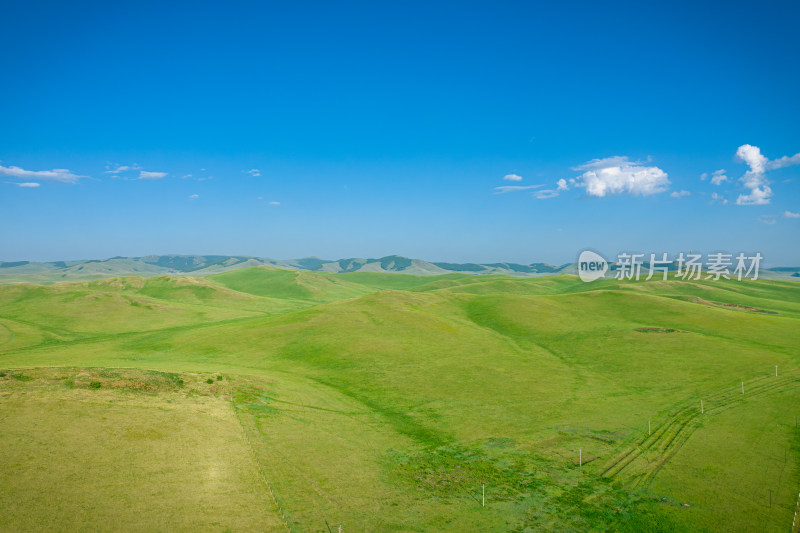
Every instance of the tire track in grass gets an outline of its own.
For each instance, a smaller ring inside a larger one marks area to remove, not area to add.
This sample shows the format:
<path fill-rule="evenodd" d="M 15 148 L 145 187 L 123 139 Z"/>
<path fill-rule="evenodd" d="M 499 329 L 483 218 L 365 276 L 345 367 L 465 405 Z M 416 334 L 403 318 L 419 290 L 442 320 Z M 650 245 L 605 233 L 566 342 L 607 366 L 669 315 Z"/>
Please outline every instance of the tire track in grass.
<path fill-rule="evenodd" d="M 2 342 L 0 342 L 0 345 L 5 344 L 12 343 L 16 336 L 16 333 L 7 326 L 4 324 L 0 323 L 0 327 L 1 327 L 7 330 L 10 334 L 10 338 Z"/>
<path fill-rule="evenodd" d="M 616 474 L 625 468 L 632 457 L 645 451 L 653 449 L 654 445 L 665 452 L 679 442 L 684 430 L 691 429 L 690 425 L 693 421 L 699 425 L 699 418 L 702 414 L 698 413 L 697 406 L 691 405 L 682 408 L 670 417 L 669 421 L 665 424 L 661 424 L 656 432 L 639 440 L 636 446 L 617 456 L 616 460 L 607 466 L 604 474 L 610 473 L 614 466 L 618 467 Z M 705 403 L 710 404 L 706 411 L 710 413 L 719 412 L 723 409 L 731 407 L 731 403 L 742 398 L 740 394 L 732 394 L 728 391 L 705 397 Z M 748 396 L 768 392 L 777 388 L 783 388 L 787 382 L 796 381 L 796 377 L 783 377 L 779 383 L 772 382 L 758 385 L 753 388 L 753 383 L 772 379 L 771 377 L 767 377 L 749 381 Z"/>
<path fill-rule="evenodd" d="M 614 476 L 621 474 L 630 464 L 649 452 L 657 451 L 659 455 L 653 460 L 648 461 L 647 467 L 654 463 L 656 469 L 660 469 L 666 461 L 673 456 L 700 424 L 700 414 L 696 406 L 686 406 L 673 415 L 666 424 L 662 424 L 655 434 L 644 437 L 634 446 L 622 454 L 618 455 L 602 474 Z M 772 378 L 758 378 L 749 382 L 749 396 L 761 394 L 780 388 L 784 388 L 787 384 L 797 380 L 796 376 L 782 377 L 780 382 L 763 382 Z M 706 402 L 710 404 L 707 412 L 711 414 L 733 406 L 737 398 L 741 400 L 741 396 L 726 391 L 715 395 L 708 396 Z M 638 477 L 635 472 L 627 477 Z M 752 383 L 761 383 L 754 387 Z M 650 472 L 649 478 L 655 473 Z M 641 470 L 649 470 L 645 467 Z"/>
<path fill-rule="evenodd" d="M 622 473 L 637 459 L 641 458 L 648 463 L 644 466 L 639 468 L 640 472 L 629 472 L 627 478 L 637 478 L 637 484 L 642 481 L 643 476 L 648 484 L 658 471 L 685 443 L 691 435 L 701 424 L 701 418 L 704 414 L 699 413 L 696 406 L 687 406 L 676 413 L 667 424 L 663 424 L 663 429 L 656 434 L 641 439 L 635 447 L 626 452 L 624 460 L 616 464 L 614 472 L 607 468 L 604 474 L 618 475 Z M 709 415 L 732 407 L 737 398 L 741 400 L 740 396 L 727 393 L 718 393 L 707 398 L 706 403 L 712 404 L 706 410 Z M 782 378 L 781 383 L 773 383 L 761 384 L 753 388 L 752 383 L 771 378 L 759 378 L 750 382 L 750 396 L 763 394 L 778 389 L 786 389 L 784 387 L 798 378 Z M 657 453 L 656 459 L 649 459 L 646 454 Z"/>
<path fill-rule="evenodd" d="M 637 486 L 642 483 L 649 484 L 663 467 L 681 448 L 701 424 L 702 417 L 720 412 L 735 407 L 747 398 L 785 390 L 791 385 L 800 381 L 800 369 L 794 369 L 784 373 L 781 377 L 763 376 L 746 382 L 746 394 L 742 395 L 738 390 L 727 389 L 708 396 L 704 400 L 704 413 L 701 413 L 699 405 L 685 405 L 674 410 L 668 417 L 652 434 L 643 436 L 632 445 L 609 461 L 601 472 L 601 476 L 623 478 Z"/>
<path fill-rule="evenodd" d="M 700 415 L 695 415 L 695 417 L 688 426 L 689 430 L 685 431 L 674 437 L 670 447 L 665 450 L 663 455 L 655 461 L 648 464 L 649 470 L 643 480 L 647 486 L 652 482 L 658 473 L 672 457 L 674 457 L 683 446 L 689 439 L 694 430 L 701 426 Z M 792 376 L 779 383 L 774 383 L 768 386 L 763 386 L 748 396 L 758 396 L 774 392 L 779 392 L 787 390 L 788 386 L 800 380 L 800 376 Z M 739 396 L 734 395 L 723 403 L 719 404 L 706 410 L 708 414 L 715 414 L 736 407 L 736 405 L 745 399 Z"/>
<path fill-rule="evenodd" d="M 235 419 L 243 434 L 255 462 L 262 481 L 267 488 L 280 515 L 283 523 L 288 533 L 292 532 L 289 522 L 283 509 L 279 502 L 271 485 L 266 476 L 247 432 L 241 420 L 236 406 L 233 399 L 232 392 L 232 387 L 228 389 L 229 399 L 229 403 L 233 411 Z"/>

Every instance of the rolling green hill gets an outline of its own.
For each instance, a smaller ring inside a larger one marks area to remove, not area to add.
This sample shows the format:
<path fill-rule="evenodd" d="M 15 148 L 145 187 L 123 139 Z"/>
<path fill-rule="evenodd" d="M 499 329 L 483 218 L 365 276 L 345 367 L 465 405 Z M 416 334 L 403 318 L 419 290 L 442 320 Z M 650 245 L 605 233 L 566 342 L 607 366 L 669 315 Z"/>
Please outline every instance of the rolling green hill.
<path fill-rule="evenodd" d="M 56 402 L 63 406 L 58 424 L 81 417 L 101 436 L 105 417 L 136 420 L 137 432 L 156 431 L 164 444 L 188 438 L 186 452 L 215 458 L 225 491 L 242 494 L 236 516 L 271 530 L 322 531 L 342 525 L 345 531 L 584 531 L 788 531 L 800 484 L 800 434 L 795 424 L 800 401 L 800 284 L 786 281 L 600 281 L 588 284 L 568 275 L 528 278 L 458 274 L 431 276 L 358 272 L 336 274 L 259 266 L 200 277 L 121 278 L 91 282 L 0 287 L 0 418 L 36 420 L 36 446 L 80 450 L 86 437 L 62 431 L 44 409 Z M 170 405 L 189 424 L 234 424 L 242 433 L 235 440 L 213 444 L 231 450 L 219 458 L 196 436 L 182 436 L 159 420 L 113 411 L 128 404 L 150 408 Z M 97 448 L 84 474 L 47 475 L 49 457 L 0 460 L 4 476 L 27 475 L 26 490 L 102 477 L 117 456 Z M 17 510 L 31 504 L 18 493 L 0 492 L 0 526 L 19 529 L 39 523 Z M 190 488 L 197 476 L 210 476 L 188 467 L 169 471 L 169 481 L 183 510 L 207 497 Z M 156 484 L 169 455 L 136 455 L 136 465 Z M 0 436 L 0 449 L 14 450 L 26 436 L 23 430 Z M 223 504 L 212 530 L 236 527 Z M 97 495 L 88 491 L 59 511 L 67 514 Z M 66 521 L 60 528 L 91 527 L 93 515 L 79 514 L 80 521 Z M 119 488 L 114 497 L 124 502 L 134 494 Z M 53 423 L 52 436 L 40 432 Z"/>

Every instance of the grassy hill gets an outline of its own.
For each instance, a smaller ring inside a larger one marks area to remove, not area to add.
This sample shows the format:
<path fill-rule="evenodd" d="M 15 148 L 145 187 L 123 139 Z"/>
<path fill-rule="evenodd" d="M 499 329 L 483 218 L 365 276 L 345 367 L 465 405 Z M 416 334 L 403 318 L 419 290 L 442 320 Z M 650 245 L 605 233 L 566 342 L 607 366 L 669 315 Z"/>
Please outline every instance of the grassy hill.
<path fill-rule="evenodd" d="M 605 280 L 587 284 L 570 275 L 529 278 L 459 274 L 432 276 L 355 272 L 294 271 L 260 266 L 200 277 L 121 278 L 94 282 L 0 287 L 0 418 L 36 421 L 0 438 L 0 450 L 16 450 L 30 428 L 42 458 L 0 460 L 5 476 L 25 475 L 29 493 L 54 485 L 60 488 L 104 476 L 119 448 L 92 451 L 97 460 L 80 472 L 47 474 L 51 448 L 82 449 L 88 437 L 56 429 L 65 420 L 88 419 L 89 434 L 104 435 L 108 417 L 163 435 L 163 442 L 192 442 L 182 452 L 214 457 L 225 483 L 198 492 L 193 480 L 210 478 L 196 468 L 158 470 L 173 460 L 166 452 L 135 457 L 147 480 L 170 482 L 181 509 L 226 498 L 213 494 L 248 494 L 232 507 L 216 507 L 208 529 L 222 531 L 258 522 L 262 529 L 320 531 L 342 524 L 345 531 L 585 530 L 650 531 L 785 531 L 790 527 L 800 481 L 800 434 L 795 424 L 800 396 L 800 283 L 782 281 L 624 282 Z M 132 415 L 134 405 L 149 409 L 170 405 L 190 425 L 206 426 L 206 417 L 239 427 L 241 440 L 216 443 L 230 452 L 217 458 L 198 437 L 182 436 L 159 419 Z M 27 493 L 0 492 L 0 524 L 16 530 L 36 523 Z M 111 511 L 85 510 L 61 529 L 88 527 Z M 69 498 L 61 513 L 86 508 L 90 492 Z M 117 489 L 115 498 L 125 502 L 143 488 Z M 63 405 L 57 423 L 46 411 L 53 404 Z M 152 381 L 166 380 L 173 385 L 143 387 Z M 230 522 L 232 513 L 254 522 Z"/>

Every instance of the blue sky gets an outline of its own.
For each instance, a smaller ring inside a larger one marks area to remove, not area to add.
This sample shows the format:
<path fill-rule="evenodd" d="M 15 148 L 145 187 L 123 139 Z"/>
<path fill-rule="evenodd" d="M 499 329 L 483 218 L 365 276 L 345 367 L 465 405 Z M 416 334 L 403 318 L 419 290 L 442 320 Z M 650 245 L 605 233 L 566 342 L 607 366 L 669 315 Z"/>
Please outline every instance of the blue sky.
<path fill-rule="evenodd" d="M 796 2 L 739 3 L 323 2 L 55 3 L 5 0 L 0 6 L 0 197 L 0 260 L 58 260 L 173 253 L 233 254 L 288 258 L 314 255 L 328 258 L 403 255 L 441 261 L 569 262 L 586 246 L 613 256 L 618 252 L 761 251 L 768 265 L 800 265 L 800 154 L 800 70 L 797 66 L 800 8 Z"/>

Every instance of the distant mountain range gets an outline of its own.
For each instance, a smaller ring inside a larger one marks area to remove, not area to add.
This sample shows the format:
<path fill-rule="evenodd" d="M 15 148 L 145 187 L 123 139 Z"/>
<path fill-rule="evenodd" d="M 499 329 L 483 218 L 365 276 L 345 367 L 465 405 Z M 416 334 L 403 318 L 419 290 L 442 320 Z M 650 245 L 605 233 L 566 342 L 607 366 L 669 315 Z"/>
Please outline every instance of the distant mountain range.
<path fill-rule="evenodd" d="M 463 263 L 431 262 L 394 255 L 378 258 L 354 258 L 329 260 L 312 257 L 289 260 L 277 260 L 263 257 L 208 255 L 150 255 L 141 257 L 118 257 L 77 261 L 33 262 L 26 261 L 0 262 L 0 283 L 28 282 L 39 283 L 73 280 L 86 280 L 125 276 L 140 276 L 147 277 L 161 275 L 190 276 L 201 276 L 255 266 L 268 266 L 280 268 L 338 273 L 359 272 L 397 273 L 419 275 L 437 275 L 454 273 L 479 275 L 498 274 L 521 276 L 536 276 L 566 273 L 577 274 L 576 264 L 570 263 L 558 266 L 545 263 L 520 264 L 516 263 Z M 772 279 L 800 279 L 800 268 L 782 267 L 765 271 L 765 277 Z"/>
<path fill-rule="evenodd" d="M 484 274 L 509 274 L 526 276 L 557 273 L 569 265 L 557 266 L 541 263 L 536 263 L 525 265 L 513 263 L 494 263 L 490 264 L 430 262 L 393 255 L 380 258 L 354 258 L 329 260 L 312 257 L 289 260 L 279 260 L 261 257 L 209 255 L 150 255 L 141 257 L 118 257 L 77 261 L 33 262 L 24 261 L 10 262 L 0 262 L 0 282 L 27 281 L 56 281 L 60 279 L 93 279 L 131 275 L 144 276 L 167 275 L 184 275 L 201 276 L 254 266 L 270 266 L 279 268 L 339 273 L 346 272 L 370 272 L 401 273 L 419 275 L 433 275 L 453 273 Z"/>

